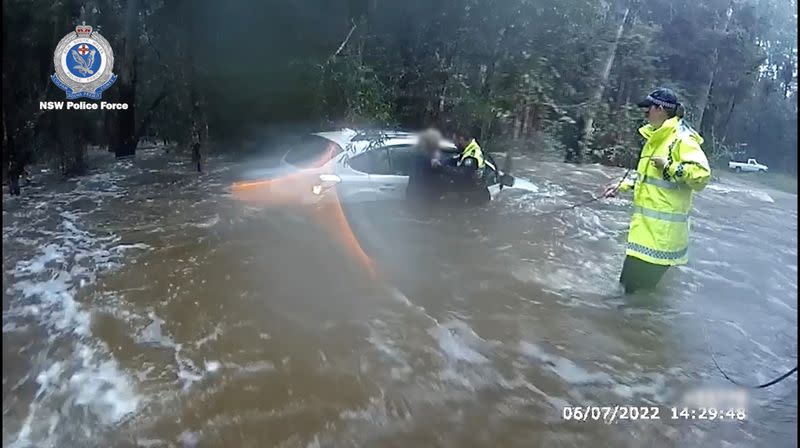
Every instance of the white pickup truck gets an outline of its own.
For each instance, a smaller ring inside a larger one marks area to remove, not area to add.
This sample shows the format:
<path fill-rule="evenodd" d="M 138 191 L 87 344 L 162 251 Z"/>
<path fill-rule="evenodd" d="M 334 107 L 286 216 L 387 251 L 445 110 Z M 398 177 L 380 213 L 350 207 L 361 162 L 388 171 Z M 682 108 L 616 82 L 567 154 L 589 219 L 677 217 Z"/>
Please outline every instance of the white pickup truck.
<path fill-rule="evenodd" d="M 759 164 L 756 160 L 751 158 L 746 163 L 742 162 L 738 162 L 732 161 L 729 162 L 729 168 L 737 172 L 766 172 L 769 168 L 765 165 Z"/>

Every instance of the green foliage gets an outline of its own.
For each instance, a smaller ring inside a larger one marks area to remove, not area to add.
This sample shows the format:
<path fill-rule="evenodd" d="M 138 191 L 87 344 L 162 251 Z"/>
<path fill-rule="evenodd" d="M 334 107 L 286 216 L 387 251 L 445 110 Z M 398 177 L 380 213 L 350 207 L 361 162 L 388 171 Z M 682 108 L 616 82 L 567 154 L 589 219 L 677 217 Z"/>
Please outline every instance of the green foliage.
<path fill-rule="evenodd" d="M 794 173 L 797 165 L 797 41 L 795 0 L 693 0 L 415 0 L 295 1 L 139 0 L 134 26 L 137 36 L 134 60 L 126 60 L 121 50 L 125 39 L 125 5 L 122 0 L 4 0 L 4 98 L 4 121 L 14 145 L 4 144 L 4 162 L 9 151 L 30 153 L 36 158 L 80 159 L 85 144 L 104 144 L 115 117 L 96 114 L 94 119 L 76 115 L 59 122 L 38 111 L 39 99 L 62 100 L 64 95 L 50 84 L 53 45 L 80 19 L 98 26 L 116 50 L 115 69 L 134 65 L 137 77 L 135 99 L 137 131 L 187 145 L 200 107 L 212 139 L 230 141 L 247 140 L 269 128 L 298 124 L 309 130 L 343 125 L 409 127 L 463 124 L 480 127 L 483 139 L 529 150 L 577 148 L 586 116 L 593 115 L 593 138 L 588 140 L 589 160 L 620 165 L 637 154 L 642 141 L 636 131 L 644 117 L 632 104 L 658 85 L 675 89 L 688 109 L 687 120 L 703 134 L 710 159 L 721 162 L 730 157 L 752 157 Z M 65 142 L 61 126 L 84 129 L 76 137 Z M 609 79 L 602 83 L 602 71 L 615 47 Z M 629 12 L 618 43 L 615 38 L 626 8 Z M 601 89 L 599 104 L 591 99 Z M 65 150 L 79 156 L 64 157 Z"/>
<path fill-rule="evenodd" d="M 375 126 L 385 126 L 391 124 L 393 107 L 389 91 L 379 79 L 377 73 L 369 66 L 359 63 L 356 58 L 349 55 L 330 64 L 329 71 L 325 74 L 329 76 L 327 89 L 333 91 L 341 103 L 339 105 L 343 110 L 339 112 L 344 118 L 345 124 L 350 125 Z"/>

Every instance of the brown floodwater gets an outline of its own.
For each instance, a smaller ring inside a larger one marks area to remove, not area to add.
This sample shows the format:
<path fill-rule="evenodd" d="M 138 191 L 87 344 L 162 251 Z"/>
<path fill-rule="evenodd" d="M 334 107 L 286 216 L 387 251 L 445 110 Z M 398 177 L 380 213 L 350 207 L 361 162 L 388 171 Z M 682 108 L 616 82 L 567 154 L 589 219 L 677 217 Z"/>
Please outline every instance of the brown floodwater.
<path fill-rule="evenodd" d="M 622 196 L 546 217 L 534 215 L 585 200 L 623 171 L 595 165 L 576 166 L 519 156 L 516 174 L 533 182 L 538 190 L 504 194 L 484 209 L 412 213 L 397 203 L 303 205 L 275 196 L 246 201 L 229 187 L 253 162 L 213 159 L 206 174 L 192 173 L 190 166 L 155 149 L 139 151 L 135 160 L 103 161 L 88 176 L 62 183 L 49 182 L 42 173 L 20 198 L 3 197 L 3 447 L 485 447 L 797 446 L 797 376 L 766 389 L 747 393 L 745 420 L 672 419 L 671 408 L 684 406 L 688 392 L 727 386 L 711 360 L 710 349 L 729 374 L 750 384 L 768 380 L 797 364 L 797 197 L 756 185 L 746 177 L 722 176 L 696 197 L 693 215 L 691 263 L 668 273 L 655 293 L 623 297 L 617 283 L 629 217 L 630 199 Z M 565 421 L 563 407 L 571 405 L 658 407 L 658 420 Z"/>

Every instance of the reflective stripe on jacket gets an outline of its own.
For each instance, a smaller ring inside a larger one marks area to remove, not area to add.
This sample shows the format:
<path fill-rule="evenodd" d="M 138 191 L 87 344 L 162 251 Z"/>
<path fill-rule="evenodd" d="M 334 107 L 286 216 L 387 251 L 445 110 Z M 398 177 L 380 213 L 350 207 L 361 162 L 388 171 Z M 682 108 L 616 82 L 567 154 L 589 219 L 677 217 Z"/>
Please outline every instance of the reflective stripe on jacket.
<path fill-rule="evenodd" d="M 643 147 L 637 168 L 637 178 L 633 184 L 627 183 L 620 190 L 634 188 L 633 211 L 626 249 L 626 254 L 650 263 L 661 265 L 679 265 L 687 263 L 689 239 L 689 213 L 691 209 L 693 192 L 702 190 L 710 179 L 711 171 L 706 157 L 700 146 L 704 140 L 699 134 L 677 117 L 672 117 L 655 130 L 650 124 L 641 128 L 639 132 L 647 141 Z M 653 156 L 667 158 L 667 166 L 662 170 L 655 167 L 650 161 Z"/>

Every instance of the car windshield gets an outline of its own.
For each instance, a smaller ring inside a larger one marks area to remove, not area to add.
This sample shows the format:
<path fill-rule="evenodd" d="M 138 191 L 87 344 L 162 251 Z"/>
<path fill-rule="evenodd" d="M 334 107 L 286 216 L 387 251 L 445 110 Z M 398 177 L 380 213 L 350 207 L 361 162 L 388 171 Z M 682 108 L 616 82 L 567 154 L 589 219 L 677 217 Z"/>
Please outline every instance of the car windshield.
<path fill-rule="evenodd" d="M 301 168 L 316 167 L 323 165 L 333 157 L 342 152 L 342 148 L 334 142 L 319 136 L 313 135 L 306 135 L 288 143 L 288 151 L 285 156 L 284 160 L 290 164 Z"/>

